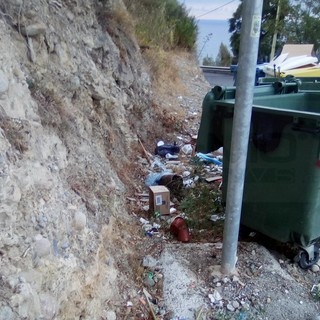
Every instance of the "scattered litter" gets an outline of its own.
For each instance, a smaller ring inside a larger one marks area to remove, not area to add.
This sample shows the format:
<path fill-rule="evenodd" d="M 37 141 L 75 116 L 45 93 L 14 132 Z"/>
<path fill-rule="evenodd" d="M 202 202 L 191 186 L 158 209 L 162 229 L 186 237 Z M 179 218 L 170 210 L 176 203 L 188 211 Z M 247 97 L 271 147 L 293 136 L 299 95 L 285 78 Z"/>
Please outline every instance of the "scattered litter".
<path fill-rule="evenodd" d="M 183 177 L 187 177 L 191 175 L 191 172 L 189 171 L 184 171 L 182 174 Z"/>
<path fill-rule="evenodd" d="M 187 144 L 185 145 L 181 148 L 181 150 L 182 152 L 187 155 L 191 155 L 193 151 L 192 145 L 191 144 Z"/>
<path fill-rule="evenodd" d="M 180 147 L 174 141 L 174 144 L 166 144 L 162 141 L 159 141 L 155 149 L 155 153 L 156 155 L 160 155 L 161 157 L 165 157 L 168 153 L 172 155 L 178 154 L 180 151 Z"/>
<path fill-rule="evenodd" d="M 133 303 L 130 301 L 128 301 L 126 305 L 128 306 L 126 307 L 133 307 Z"/>
<path fill-rule="evenodd" d="M 139 220 L 142 224 L 148 224 L 151 223 L 147 220 L 141 217 Z"/>
<path fill-rule="evenodd" d="M 217 249 L 222 249 L 223 245 L 223 243 L 221 242 L 216 242 L 215 244 L 214 242 L 214 247 Z"/>
<path fill-rule="evenodd" d="M 165 165 L 161 160 L 159 157 L 155 157 L 151 163 L 151 169 L 158 172 L 158 173 L 164 171 L 166 171 L 167 170 Z"/>
<path fill-rule="evenodd" d="M 162 176 L 165 175 L 171 174 L 171 171 L 167 170 L 160 173 L 150 173 L 147 177 L 145 181 L 145 185 L 148 186 L 154 186 L 159 185 L 159 182 Z"/>
<path fill-rule="evenodd" d="M 225 218 L 225 216 L 224 215 L 220 215 L 214 214 L 215 215 L 211 215 L 210 220 L 214 222 L 221 220 L 224 220 Z"/>
<path fill-rule="evenodd" d="M 171 153 L 167 153 L 165 156 L 165 158 L 170 160 L 171 159 L 178 159 L 178 155 L 172 155 Z"/>
<path fill-rule="evenodd" d="M 135 198 L 127 197 L 126 199 L 130 201 L 135 202 L 137 200 Z"/>
<path fill-rule="evenodd" d="M 170 208 L 170 214 L 173 214 L 177 212 L 176 208 Z"/>
<path fill-rule="evenodd" d="M 148 255 L 143 258 L 143 267 L 153 268 L 157 266 L 158 265 L 158 261 L 150 255 Z"/>
<path fill-rule="evenodd" d="M 218 181 L 222 180 L 222 176 L 218 175 L 220 176 L 210 177 L 205 179 L 206 181 L 210 183 L 211 182 Z"/>
<path fill-rule="evenodd" d="M 193 188 L 195 185 L 194 180 L 190 178 L 191 179 L 184 180 L 183 183 L 184 187 L 187 188 Z"/>
<path fill-rule="evenodd" d="M 222 162 L 215 158 L 211 156 L 201 153 L 196 153 L 196 156 L 202 160 L 208 162 L 213 163 L 219 166 L 222 166 Z"/>
<path fill-rule="evenodd" d="M 320 284 L 316 284 L 318 285 L 313 285 L 311 289 L 311 294 L 315 297 L 319 297 L 320 293 Z"/>

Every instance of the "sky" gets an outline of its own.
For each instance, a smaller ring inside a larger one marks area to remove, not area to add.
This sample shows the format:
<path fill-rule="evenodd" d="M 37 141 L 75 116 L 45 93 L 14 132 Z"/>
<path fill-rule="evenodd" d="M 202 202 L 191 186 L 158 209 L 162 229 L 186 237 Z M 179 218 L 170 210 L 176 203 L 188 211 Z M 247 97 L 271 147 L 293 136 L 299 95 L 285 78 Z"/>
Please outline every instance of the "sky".
<path fill-rule="evenodd" d="M 186 8 L 190 11 L 190 15 L 195 16 L 196 19 L 205 19 L 222 20 L 226 20 L 230 18 L 237 8 L 240 2 L 239 0 L 183 0 L 179 0 L 179 2 L 185 4 Z M 208 11 L 214 10 L 212 13 Z"/>

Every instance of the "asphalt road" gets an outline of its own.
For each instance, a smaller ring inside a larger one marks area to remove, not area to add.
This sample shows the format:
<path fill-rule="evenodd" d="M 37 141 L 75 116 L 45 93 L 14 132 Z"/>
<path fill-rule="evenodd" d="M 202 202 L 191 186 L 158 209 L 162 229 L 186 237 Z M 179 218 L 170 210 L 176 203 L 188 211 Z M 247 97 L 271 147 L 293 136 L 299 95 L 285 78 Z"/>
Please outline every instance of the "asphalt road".
<path fill-rule="evenodd" d="M 234 83 L 233 76 L 232 74 L 219 73 L 207 72 L 203 71 L 204 76 L 211 86 L 214 87 L 215 85 L 226 86 L 233 86 Z"/>

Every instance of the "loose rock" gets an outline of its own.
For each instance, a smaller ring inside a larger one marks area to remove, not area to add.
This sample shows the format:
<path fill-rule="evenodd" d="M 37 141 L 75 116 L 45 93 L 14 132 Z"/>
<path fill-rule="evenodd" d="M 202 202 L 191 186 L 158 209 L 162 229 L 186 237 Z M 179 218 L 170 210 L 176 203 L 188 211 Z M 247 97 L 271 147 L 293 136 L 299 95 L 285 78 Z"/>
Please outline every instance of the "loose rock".
<path fill-rule="evenodd" d="M 47 28 L 45 24 L 43 23 L 36 23 L 27 26 L 23 26 L 20 28 L 21 34 L 23 34 L 25 36 L 30 36 L 28 37 L 36 36 L 40 34 L 44 34 L 45 33 Z"/>
<path fill-rule="evenodd" d="M 0 70 L 0 96 L 5 93 L 8 89 L 8 80 L 6 75 Z"/>
<path fill-rule="evenodd" d="M 51 251 L 51 245 L 49 240 L 45 238 L 41 238 L 41 239 L 36 240 L 35 247 L 34 247 L 36 255 L 39 257 L 43 257 L 49 255 Z"/>
<path fill-rule="evenodd" d="M 316 273 L 317 272 L 319 272 L 320 268 L 317 264 L 313 265 L 312 264 L 311 270 Z"/>
<path fill-rule="evenodd" d="M 74 216 L 74 226 L 76 230 L 81 230 L 85 228 L 86 224 L 86 215 L 84 213 L 80 212 L 76 212 Z"/>

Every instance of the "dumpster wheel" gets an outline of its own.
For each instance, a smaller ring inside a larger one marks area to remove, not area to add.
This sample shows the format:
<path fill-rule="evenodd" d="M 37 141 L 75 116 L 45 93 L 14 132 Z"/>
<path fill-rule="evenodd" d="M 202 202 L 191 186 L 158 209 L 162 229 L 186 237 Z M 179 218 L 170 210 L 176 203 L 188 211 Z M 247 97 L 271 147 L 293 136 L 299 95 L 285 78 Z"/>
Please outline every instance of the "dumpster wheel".
<path fill-rule="evenodd" d="M 298 263 L 301 268 L 304 269 L 309 269 L 313 266 L 312 265 L 316 264 L 319 259 L 319 247 L 316 245 L 314 245 L 313 248 L 313 256 L 310 260 L 310 255 L 308 251 L 306 250 L 301 251 L 299 257 Z"/>

